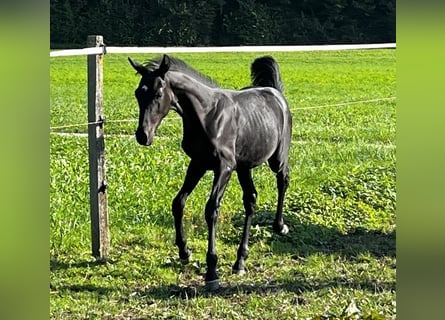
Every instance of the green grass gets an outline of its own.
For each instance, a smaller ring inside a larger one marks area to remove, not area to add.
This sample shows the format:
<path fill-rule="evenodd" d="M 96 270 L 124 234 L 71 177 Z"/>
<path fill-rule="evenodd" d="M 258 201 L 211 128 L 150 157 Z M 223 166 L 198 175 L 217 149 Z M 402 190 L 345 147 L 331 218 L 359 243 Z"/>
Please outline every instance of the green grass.
<path fill-rule="evenodd" d="M 158 130 L 153 146 L 146 148 L 140 147 L 132 136 L 136 126 L 137 108 L 133 93 L 139 80 L 123 55 L 105 55 L 104 103 L 106 123 L 107 174 L 111 243 L 110 261 L 104 264 L 95 261 L 90 252 L 89 207 L 87 139 L 83 136 L 50 135 L 50 316 L 55 319 L 107 318 L 204 319 L 354 319 L 354 315 L 348 316 L 348 308 L 355 305 L 364 319 L 392 319 L 396 318 L 395 188 L 395 99 L 325 108 L 312 107 L 395 96 L 395 50 L 349 51 L 289 53 L 271 53 L 279 63 L 287 97 L 293 114 L 293 139 L 290 157 L 291 181 L 285 204 L 285 218 L 290 228 L 288 236 L 277 236 L 271 230 L 276 200 L 275 178 L 267 166 L 260 166 L 253 173 L 259 195 L 257 213 L 253 220 L 247 273 L 243 276 L 231 275 L 231 267 L 235 260 L 243 219 L 242 195 L 236 177 L 232 179 L 223 199 L 217 233 L 217 245 L 222 288 L 216 293 L 208 293 L 203 286 L 207 232 L 203 211 L 211 186 L 211 173 L 205 176 L 187 202 L 185 225 L 193 255 L 192 263 L 184 268 L 178 261 L 174 238 L 173 218 L 170 211 L 171 201 L 181 185 L 189 159 L 180 148 L 181 124 L 177 115 L 171 113 Z M 51 99 L 50 111 L 52 131 L 86 132 L 86 125 L 55 129 L 60 126 L 86 123 L 86 57 L 81 57 L 51 58 Z M 217 54 L 180 54 L 176 55 L 228 88 L 239 88 L 249 84 L 249 65 L 258 53 Z M 130 55 L 138 61 L 149 59 L 153 55 Z"/>

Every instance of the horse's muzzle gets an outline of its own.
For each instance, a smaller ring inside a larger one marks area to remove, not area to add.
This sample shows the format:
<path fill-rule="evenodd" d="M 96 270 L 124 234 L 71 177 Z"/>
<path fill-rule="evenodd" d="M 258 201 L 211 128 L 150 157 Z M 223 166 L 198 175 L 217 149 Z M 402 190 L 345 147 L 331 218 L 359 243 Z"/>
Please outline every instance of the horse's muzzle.
<path fill-rule="evenodd" d="M 135 133 L 135 135 L 137 142 L 141 145 L 145 146 L 149 146 L 151 145 L 153 140 L 153 136 L 149 137 L 149 135 L 143 130 L 138 129 Z"/>

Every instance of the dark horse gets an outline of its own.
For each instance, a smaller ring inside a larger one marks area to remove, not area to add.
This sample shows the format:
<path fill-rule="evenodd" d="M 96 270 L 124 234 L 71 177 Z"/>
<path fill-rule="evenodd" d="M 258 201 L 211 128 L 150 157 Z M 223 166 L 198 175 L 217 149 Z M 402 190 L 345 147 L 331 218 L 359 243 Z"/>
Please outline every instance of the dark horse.
<path fill-rule="evenodd" d="M 251 220 L 255 210 L 257 194 L 251 175 L 251 169 L 267 161 L 277 178 L 278 202 L 273 228 L 277 233 L 284 234 L 288 233 L 288 227 L 284 224 L 282 216 L 284 196 L 289 183 L 288 155 L 290 146 L 292 122 L 287 103 L 282 93 L 283 89 L 278 65 L 272 57 L 267 56 L 256 59 L 251 67 L 252 86 L 239 91 L 222 89 L 209 78 L 190 67 L 180 60 L 165 55 L 161 58 L 149 61 L 146 65 L 142 65 L 129 58 L 131 65 L 142 77 L 135 93 L 139 106 L 139 124 L 135 134 L 138 143 L 144 146 L 151 146 L 156 129 L 171 108 L 179 114 L 183 122 L 183 135 L 182 148 L 191 159 L 183 185 L 173 201 L 172 206 L 176 232 L 176 244 L 179 249 L 179 258 L 185 264 L 190 261 L 191 253 L 187 246 L 183 225 L 184 208 L 186 200 L 207 170 L 214 171 L 212 191 L 205 208 L 205 217 L 208 227 L 207 271 L 205 276 L 206 286 L 211 290 L 219 288 L 219 279 L 217 273 L 217 256 L 215 246 L 216 227 L 221 199 L 233 171 L 236 170 L 243 193 L 243 202 L 246 213 L 242 237 L 232 271 L 239 274 L 245 272 L 245 260 L 248 255 L 248 243 Z"/>

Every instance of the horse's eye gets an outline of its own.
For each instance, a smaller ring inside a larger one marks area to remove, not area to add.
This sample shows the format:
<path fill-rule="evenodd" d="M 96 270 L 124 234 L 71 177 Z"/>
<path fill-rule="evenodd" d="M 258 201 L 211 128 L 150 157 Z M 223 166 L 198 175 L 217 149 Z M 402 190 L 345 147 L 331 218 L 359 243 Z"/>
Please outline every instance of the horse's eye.
<path fill-rule="evenodd" d="M 135 93 L 136 97 L 141 94 L 146 93 L 148 91 L 148 87 L 144 85 L 135 90 Z"/>
<path fill-rule="evenodd" d="M 156 92 L 155 96 L 156 98 L 160 98 L 163 94 L 163 88 L 161 88 Z"/>

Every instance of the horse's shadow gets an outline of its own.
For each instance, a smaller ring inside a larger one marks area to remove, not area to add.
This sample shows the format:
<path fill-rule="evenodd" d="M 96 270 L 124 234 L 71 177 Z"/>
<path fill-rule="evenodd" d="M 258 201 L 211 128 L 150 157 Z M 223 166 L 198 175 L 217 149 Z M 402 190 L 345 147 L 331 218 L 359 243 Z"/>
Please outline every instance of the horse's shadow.
<path fill-rule="evenodd" d="M 265 242 L 270 246 L 271 250 L 274 254 L 291 254 L 302 257 L 310 256 L 315 253 L 338 254 L 349 259 L 354 259 L 360 254 L 367 254 L 377 257 L 396 257 L 396 231 L 394 230 L 387 233 L 377 230 L 369 230 L 362 227 L 357 227 L 346 232 L 342 232 L 334 227 L 329 227 L 313 224 L 302 224 L 293 213 L 285 216 L 285 221 L 289 228 L 289 233 L 285 235 L 279 235 L 274 233 L 272 229 L 272 225 L 275 213 L 264 211 L 257 212 L 252 221 L 251 236 L 250 246 L 255 246 L 255 242 L 260 240 Z M 236 229 L 241 229 L 244 221 L 243 214 L 234 215 L 232 222 Z M 226 242 L 234 245 L 240 242 L 236 237 L 224 238 Z"/>
<path fill-rule="evenodd" d="M 337 254 L 352 261 L 356 260 L 360 254 L 370 255 L 377 258 L 396 256 L 396 231 L 386 233 L 375 230 L 368 230 L 364 228 L 357 228 L 346 233 L 337 229 L 313 224 L 301 224 L 294 215 L 286 215 L 286 222 L 289 227 L 289 233 L 283 236 L 275 234 L 271 229 L 275 213 L 266 211 L 258 211 L 253 219 L 250 246 L 255 246 L 257 241 L 262 241 L 268 244 L 273 255 L 290 255 L 296 258 L 309 256 L 313 254 Z M 375 292 L 377 286 L 379 290 L 395 290 L 395 281 L 383 282 L 377 284 L 364 280 L 360 282 L 338 278 L 331 279 L 314 283 L 309 281 L 304 274 L 295 273 L 293 279 L 265 279 L 261 282 L 246 282 L 239 279 L 225 279 L 229 282 L 223 282 L 218 290 L 210 292 L 206 289 L 201 280 L 188 280 L 187 285 L 167 284 L 134 288 L 133 296 L 145 299 L 149 303 L 156 300 L 162 300 L 175 298 L 188 300 L 198 297 L 211 297 L 216 296 L 227 298 L 242 294 L 250 294 L 265 295 L 276 292 L 296 292 L 295 299 L 302 299 L 294 302 L 303 304 L 306 302 L 299 296 L 304 292 L 320 290 L 324 288 L 334 287 L 340 285 L 346 288 L 366 290 Z M 56 259 L 50 259 L 50 271 L 54 271 L 75 268 L 101 268 L 108 262 L 100 261 L 84 261 L 68 263 L 61 262 Z M 70 285 L 62 288 L 71 291 L 94 291 L 101 295 L 106 295 L 113 289 L 85 284 L 87 285 Z M 239 243 L 239 235 L 232 232 L 221 237 L 220 240 L 236 248 Z M 232 222 L 235 229 L 242 229 L 245 214 L 241 212 L 233 217 Z M 178 264 L 166 265 L 165 268 L 181 268 Z"/>
<path fill-rule="evenodd" d="M 292 279 L 263 280 L 262 282 L 238 282 L 234 281 L 226 282 L 222 282 L 219 288 L 214 291 L 209 291 L 200 283 L 184 285 L 173 285 L 149 286 L 138 290 L 136 294 L 147 299 L 147 301 L 162 300 L 176 298 L 186 300 L 190 300 L 198 297 L 203 298 L 221 297 L 222 298 L 233 298 L 233 296 L 246 295 L 251 295 L 266 296 L 272 294 L 283 292 L 290 292 L 295 294 L 296 303 L 304 304 L 305 302 L 301 295 L 306 292 L 313 292 L 329 288 L 336 288 L 339 286 L 350 289 L 359 290 L 365 290 L 371 292 L 396 291 L 396 281 L 381 281 L 377 282 L 370 280 L 355 281 L 337 277 L 326 280 L 322 280 L 316 283 L 307 280 L 305 274 L 295 274 Z"/>
<path fill-rule="evenodd" d="M 356 228 L 345 233 L 337 229 L 313 224 L 302 224 L 292 215 L 286 216 L 286 222 L 289 227 L 289 233 L 283 236 L 273 233 L 272 228 L 274 213 L 260 210 L 253 219 L 250 246 L 255 246 L 255 242 L 261 240 L 267 242 L 274 254 L 279 255 L 284 254 L 299 257 L 306 257 L 316 253 L 337 254 L 352 261 L 356 260 L 361 254 L 370 255 L 377 258 L 396 256 L 396 232 L 392 231 L 387 233 L 376 230 L 368 230 L 364 228 Z M 241 294 L 248 294 L 265 295 L 276 292 L 291 292 L 295 293 L 296 304 L 302 304 L 306 303 L 300 295 L 305 292 L 319 291 L 325 288 L 341 286 L 345 288 L 367 290 L 371 292 L 382 291 L 395 291 L 395 281 L 380 281 L 376 283 L 371 279 L 364 279 L 360 281 L 345 279 L 340 277 L 324 280 L 314 283 L 307 279 L 307 275 L 298 272 L 290 279 L 265 279 L 261 282 L 252 283 L 228 279 L 229 282 L 223 282 L 218 290 L 210 292 L 198 281 L 182 285 L 170 285 L 146 287 L 139 294 L 144 296 L 148 299 L 169 299 L 174 297 L 187 300 L 199 297 L 209 297 L 218 296 L 223 298 Z M 239 244 L 239 236 L 233 233 L 220 240 L 235 247 Z M 241 212 L 231 220 L 236 229 L 242 229 L 244 217 Z"/>

